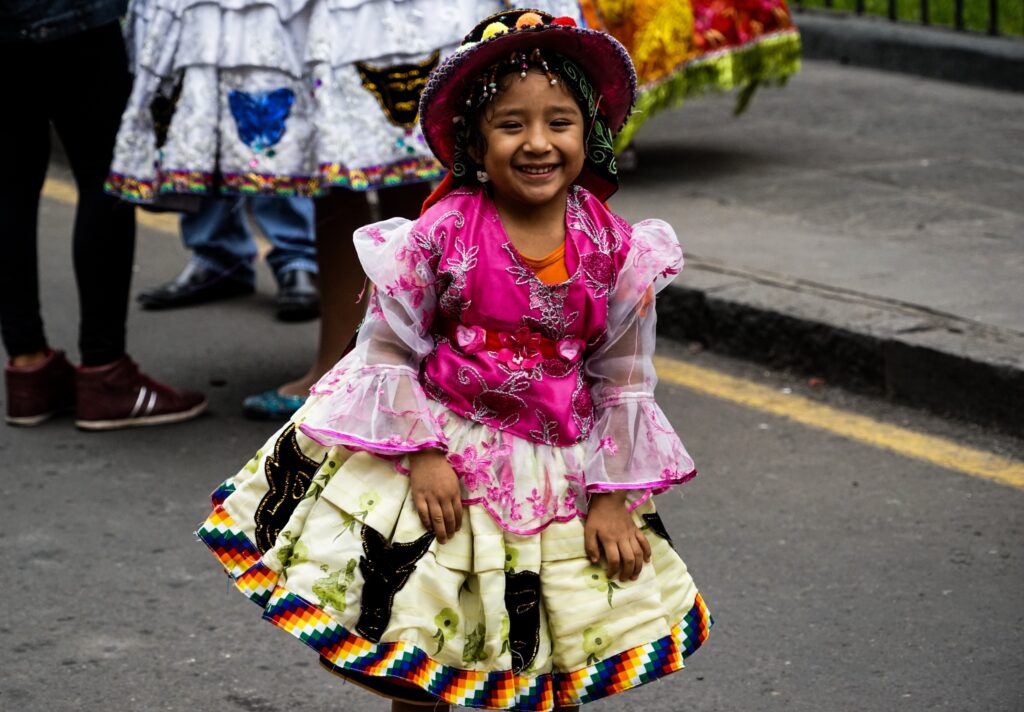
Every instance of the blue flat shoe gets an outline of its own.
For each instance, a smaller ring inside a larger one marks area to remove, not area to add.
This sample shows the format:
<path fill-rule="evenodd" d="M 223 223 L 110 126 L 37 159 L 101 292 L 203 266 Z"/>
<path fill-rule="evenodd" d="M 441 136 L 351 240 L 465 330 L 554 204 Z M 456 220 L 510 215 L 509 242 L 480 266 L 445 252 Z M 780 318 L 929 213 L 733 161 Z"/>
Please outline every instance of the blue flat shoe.
<path fill-rule="evenodd" d="M 275 388 L 264 392 L 246 397 L 243 402 L 243 412 L 246 418 L 257 420 L 285 420 L 295 413 L 305 402 L 307 398 L 306 396 L 291 396 L 279 394 Z"/>

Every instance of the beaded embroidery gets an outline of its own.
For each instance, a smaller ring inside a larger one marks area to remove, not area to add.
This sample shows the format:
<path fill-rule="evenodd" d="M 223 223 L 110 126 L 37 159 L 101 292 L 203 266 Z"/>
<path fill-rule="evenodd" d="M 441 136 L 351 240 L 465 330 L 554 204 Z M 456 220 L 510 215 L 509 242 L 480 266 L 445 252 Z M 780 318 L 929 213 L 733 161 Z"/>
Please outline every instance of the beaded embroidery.
<path fill-rule="evenodd" d="M 403 128 L 410 129 L 416 126 L 420 93 L 427 82 L 427 77 L 439 62 L 440 53 L 436 50 L 427 60 L 417 63 L 398 64 L 385 67 L 378 67 L 358 61 L 356 67 L 362 81 L 362 86 L 374 95 L 387 118 L 393 124 Z"/>
<path fill-rule="evenodd" d="M 285 122 L 296 99 L 292 89 L 280 88 L 270 92 L 245 92 L 238 90 L 231 90 L 228 94 L 229 106 L 236 123 L 240 140 L 255 151 L 261 151 L 278 143 L 286 130 Z"/>

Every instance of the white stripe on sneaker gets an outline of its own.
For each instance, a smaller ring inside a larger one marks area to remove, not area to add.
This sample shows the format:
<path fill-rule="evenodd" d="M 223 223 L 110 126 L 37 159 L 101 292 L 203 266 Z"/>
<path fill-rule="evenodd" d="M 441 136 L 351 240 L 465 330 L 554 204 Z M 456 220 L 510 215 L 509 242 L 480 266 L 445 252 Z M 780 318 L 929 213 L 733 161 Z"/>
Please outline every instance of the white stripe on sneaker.
<path fill-rule="evenodd" d="M 142 407 L 145 400 L 148 389 L 144 385 L 140 387 L 136 402 L 129 415 L 130 418 L 136 417 Z"/>
<path fill-rule="evenodd" d="M 146 416 L 150 415 L 153 411 L 156 404 L 157 398 L 157 392 L 153 390 L 150 394 L 149 400 L 145 409 L 145 414 Z"/>

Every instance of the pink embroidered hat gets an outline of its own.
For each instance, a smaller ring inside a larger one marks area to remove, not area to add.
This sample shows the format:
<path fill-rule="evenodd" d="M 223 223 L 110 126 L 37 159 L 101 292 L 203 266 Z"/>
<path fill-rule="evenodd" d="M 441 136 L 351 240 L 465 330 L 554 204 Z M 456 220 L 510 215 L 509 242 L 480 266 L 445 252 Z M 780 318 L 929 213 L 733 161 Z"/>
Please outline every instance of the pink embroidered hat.
<path fill-rule="evenodd" d="M 449 169 L 451 184 L 457 186 L 475 181 L 475 167 L 466 150 L 467 119 L 498 90 L 495 82 L 496 66 L 510 72 L 535 68 L 547 73 L 553 82 L 563 81 L 575 96 L 587 124 L 585 166 L 577 182 L 604 201 L 618 188 L 613 139 L 625 123 L 636 100 L 636 74 L 628 52 L 618 41 L 606 33 L 577 26 L 571 17 L 555 17 L 540 10 L 508 10 L 484 19 L 465 37 L 461 46 L 432 72 L 420 99 L 420 122 L 426 141 L 440 162 Z"/>

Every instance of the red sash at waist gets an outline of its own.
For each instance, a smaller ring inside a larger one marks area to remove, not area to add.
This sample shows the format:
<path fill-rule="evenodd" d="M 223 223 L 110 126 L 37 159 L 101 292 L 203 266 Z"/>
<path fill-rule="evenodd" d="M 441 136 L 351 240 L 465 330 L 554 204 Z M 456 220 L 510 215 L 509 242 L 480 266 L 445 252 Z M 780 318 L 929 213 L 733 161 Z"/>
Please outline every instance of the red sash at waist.
<path fill-rule="evenodd" d="M 499 331 L 475 325 L 469 326 L 445 318 L 437 324 L 437 332 L 445 336 L 464 353 L 471 354 L 486 350 L 495 354 L 498 359 L 515 370 L 530 368 L 544 359 L 559 359 L 572 363 L 576 362 L 582 355 L 585 344 L 582 340 L 570 338 L 558 340 L 551 339 L 524 326 L 510 332 Z"/>

